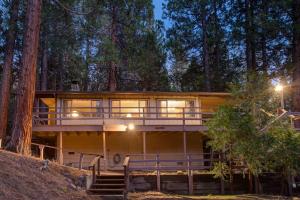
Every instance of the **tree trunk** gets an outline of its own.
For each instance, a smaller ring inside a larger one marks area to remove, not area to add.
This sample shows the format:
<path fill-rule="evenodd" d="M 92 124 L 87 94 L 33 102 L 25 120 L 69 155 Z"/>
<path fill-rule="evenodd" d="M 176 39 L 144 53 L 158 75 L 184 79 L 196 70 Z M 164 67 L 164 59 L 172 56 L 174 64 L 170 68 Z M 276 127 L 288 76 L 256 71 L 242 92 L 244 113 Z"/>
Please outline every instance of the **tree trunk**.
<path fill-rule="evenodd" d="M 115 61 L 113 59 L 115 58 L 110 58 L 113 60 L 111 61 L 110 62 L 110 68 L 109 73 L 108 88 L 110 92 L 116 91 L 117 85 L 117 81 L 116 77 L 117 71 L 117 67 Z M 116 46 L 116 19 L 117 9 L 115 5 L 113 5 L 112 12 L 111 32 L 111 39 L 113 47 L 114 49 Z"/>
<path fill-rule="evenodd" d="M 221 38 L 220 33 L 220 26 L 218 17 L 217 12 L 218 8 L 217 7 L 217 0 L 215 0 L 213 1 L 214 13 L 214 26 L 215 32 L 214 37 L 215 42 L 214 49 L 214 56 L 216 56 L 212 59 L 214 59 L 214 69 L 219 70 L 220 68 L 220 49 Z M 210 77 L 212 81 L 213 79 L 214 81 L 214 77 Z"/>
<path fill-rule="evenodd" d="M 32 130 L 32 112 L 34 101 L 35 90 L 36 70 L 37 58 L 39 41 L 40 23 L 41 8 L 42 0 L 28 0 L 27 8 L 26 13 L 26 27 L 24 35 L 24 43 L 22 55 L 22 68 L 20 80 L 16 105 L 16 110 L 14 118 L 14 122 L 13 126 L 12 137 L 6 148 L 13 151 L 26 155 L 30 155 L 31 150 L 30 146 L 31 142 Z"/>
<path fill-rule="evenodd" d="M 47 81 L 48 75 L 48 57 L 47 40 L 47 36 L 46 38 L 45 36 L 44 41 L 42 56 L 42 60 L 41 77 L 41 89 L 42 91 L 46 91 L 48 87 L 48 79 Z"/>
<path fill-rule="evenodd" d="M 206 10 L 205 5 L 202 5 L 202 13 L 201 20 L 203 35 L 202 34 L 203 50 L 203 62 L 205 77 L 205 88 L 207 92 L 211 91 L 210 73 L 209 62 L 208 41 L 207 31 Z"/>
<path fill-rule="evenodd" d="M 249 0 L 245 0 L 245 25 L 246 39 L 245 37 L 246 45 L 246 55 L 247 71 L 248 75 L 256 71 L 256 64 L 255 45 L 254 36 L 253 13 L 253 1 Z"/>
<path fill-rule="evenodd" d="M 5 59 L 3 67 L 2 83 L 1 87 L 0 112 L 0 140 L 2 139 L 3 143 L 6 135 L 6 130 L 8 118 L 8 111 L 10 95 L 10 90 L 12 71 L 13 58 L 15 45 L 17 22 L 18 16 L 19 0 L 15 0 L 14 2 L 13 0 L 11 7 L 11 11 L 9 23 L 9 29 L 7 35 L 7 41 L 6 46 Z"/>
<path fill-rule="evenodd" d="M 90 41 L 87 35 L 86 42 L 86 63 L 85 63 L 86 65 L 84 81 L 84 86 L 83 91 L 88 91 L 89 79 L 89 71 L 90 55 Z"/>
<path fill-rule="evenodd" d="M 299 13 L 300 7 L 300 0 L 293 0 L 293 50 L 292 59 L 294 68 L 293 77 L 293 111 L 295 111 L 300 112 L 300 11 Z M 295 124 L 296 127 L 300 127 L 300 121 L 298 120 Z"/>

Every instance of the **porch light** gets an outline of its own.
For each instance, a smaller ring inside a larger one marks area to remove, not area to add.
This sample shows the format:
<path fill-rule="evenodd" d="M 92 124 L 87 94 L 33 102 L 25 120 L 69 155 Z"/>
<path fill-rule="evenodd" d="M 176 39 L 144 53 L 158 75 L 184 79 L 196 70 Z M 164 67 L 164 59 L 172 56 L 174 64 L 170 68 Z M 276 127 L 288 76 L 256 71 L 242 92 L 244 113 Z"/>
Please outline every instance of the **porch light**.
<path fill-rule="evenodd" d="M 132 116 L 131 112 L 130 114 L 129 112 L 126 116 L 127 118 L 131 118 Z"/>
<path fill-rule="evenodd" d="M 283 86 L 279 84 L 275 86 L 275 90 L 276 92 L 280 92 L 283 91 Z"/>
<path fill-rule="evenodd" d="M 283 108 L 284 110 L 284 97 L 283 90 L 284 86 L 280 84 L 279 84 L 275 86 L 275 91 L 279 93 L 280 93 L 280 101 L 282 102 L 280 102 L 282 110 Z"/>
<path fill-rule="evenodd" d="M 76 111 L 72 111 L 72 112 L 71 116 L 75 118 L 78 117 L 79 117 L 79 113 Z"/>
<path fill-rule="evenodd" d="M 127 129 L 131 131 L 135 129 L 135 125 L 133 123 L 129 123 L 131 124 L 128 124 L 127 128 L 129 128 Z"/>

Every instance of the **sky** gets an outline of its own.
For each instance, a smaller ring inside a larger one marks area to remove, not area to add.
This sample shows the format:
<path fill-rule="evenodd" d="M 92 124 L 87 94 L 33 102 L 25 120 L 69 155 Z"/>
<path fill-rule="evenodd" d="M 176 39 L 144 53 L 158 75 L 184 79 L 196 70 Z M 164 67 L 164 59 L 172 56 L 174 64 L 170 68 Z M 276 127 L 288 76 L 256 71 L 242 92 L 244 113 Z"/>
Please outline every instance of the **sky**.
<path fill-rule="evenodd" d="M 162 18 L 163 12 L 162 4 L 165 2 L 166 4 L 166 0 L 153 0 L 154 10 L 155 19 L 160 20 L 162 20 L 164 23 L 166 29 L 170 27 L 171 25 L 170 21 L 168 19 L 164 19 Z"/>

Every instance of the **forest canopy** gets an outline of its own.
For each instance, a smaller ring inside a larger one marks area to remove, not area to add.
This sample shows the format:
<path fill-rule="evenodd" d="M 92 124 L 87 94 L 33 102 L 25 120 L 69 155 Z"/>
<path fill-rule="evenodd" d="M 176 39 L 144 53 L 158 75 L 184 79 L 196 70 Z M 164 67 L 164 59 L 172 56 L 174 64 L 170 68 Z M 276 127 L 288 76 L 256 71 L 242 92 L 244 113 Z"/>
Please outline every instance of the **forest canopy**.
<path fill-rule="evenodd" d="M 250 71 L 269 74 L 270 78 L 279 79 L 283 82 L 291 82 L 294 68 L 292 64 L 293 44 L 293 2 L 284 0 L 258 1 L 224 1 L 214 0 L 196 1 L 176 0 L 162 1 L 163 7 L 163 17 L 169 21 L 170 25 L 166 29 L 163 21 L 155 19 L 153 2 L 149 0 L 114 0 L 110 1 L 94 0 L 46 0 L 42 5 L 40 39 L 37 66 L 37 90 L 70 90 L 72 82 L 78 82 L 81 91 L 103 91 L 107 90 L 138 91 L 224 91 L 228 89 L 228 84 L 245 80 L 245 74 Z M 14 1 L 4 0 L 1 4 L 0 21 L 1 25 L 0 34 L 0 65 L 4 65 L 5 48 L 7 35 L 10 25 L 10 15 L 12 8 L 12 1 L 18 10 L 18 16 L 14 21 L 16 32 L 12 79 L 15 87 L 18 80 L 18 74 L 22 52 L 23 33 L 25 24 L 25 10 L 28 2 L 23 0 Z"/>

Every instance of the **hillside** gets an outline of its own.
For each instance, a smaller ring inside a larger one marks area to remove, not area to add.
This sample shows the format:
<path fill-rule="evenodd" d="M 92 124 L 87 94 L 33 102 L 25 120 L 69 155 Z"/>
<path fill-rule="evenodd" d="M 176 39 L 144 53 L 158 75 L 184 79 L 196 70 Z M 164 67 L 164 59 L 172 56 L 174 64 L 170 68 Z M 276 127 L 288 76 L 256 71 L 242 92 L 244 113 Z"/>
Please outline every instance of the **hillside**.
<path fill-rule="evenodd" d="M 98 199 L 95 197 L 91 197 L 87 196 L 84 190 L 85 184 L 84 178 L 88 172 L 81 171 L 71 168 L 57 165 L 57 164 L 50 162 L 47 168 L 42 170 L 42 166 L 44 166 L 45 162 L 32 158 L 21 156 L 17 154 L 1 150 L 0 151 L 0 200 L 8 199 L 11 200 L 36 200 L 51 199 L 64 200 L 68 199 L 73 200 L 87 200 Z"/>

